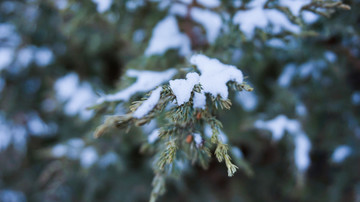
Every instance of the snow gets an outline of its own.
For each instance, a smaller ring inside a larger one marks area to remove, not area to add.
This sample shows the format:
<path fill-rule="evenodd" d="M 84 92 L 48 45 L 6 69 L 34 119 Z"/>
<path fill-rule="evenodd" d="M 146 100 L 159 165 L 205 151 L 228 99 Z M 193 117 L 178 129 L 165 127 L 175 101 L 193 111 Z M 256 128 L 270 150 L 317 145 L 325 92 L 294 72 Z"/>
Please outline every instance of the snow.
<path fill-rule="evenodd" d="M 92 0 L 94 4 L 95 3 L 97 6 L 97 11 L 100 13 L 107 12 L 105 11 L 109 10 L 112 4 L 112 0 Z"/>
<path fill-rule="evenodd" d="M 303 171 L 307 169 L 310 163 L 309 153 L 311 148 L 311 143 L 307 136 L 303 133 L 299 133 L 299 134 L 295 136 L 295 163 L 297 167 L 300 171 Z"/>
<path fill-rule="evenodd" d="M 92 117 L 93 113 L 92 111 L 85 109 L 88 107 L 95 101 L 97 97 L 89 83 L 85 82 L 83 82 L 76 90 L 76 91 L 68 101 L 65 106 L 64 108 L 64 112 L 68 115 L 73 116 L 77 114 L 79 114 L 80 118 L 84 120 L 87 120 Z"/>
<path fill-rule="evenodd" d="M 232 154 L 233 154 L 235 158 L 242 159 L 243 157 L 243 152 L 239 149 L 241 148 L 239 148 L 235 146 L 231 148 Z"/>
<path fill-rule="evenodd" d="M 20 66 L 25 67 L 26 67 L 31 63 L 33 59 L 34 49 L 32 46 L 29 46 L 22 48 L 18 51 L 17 56 L 17 62 Z"/>
<path fill-rule="evenodd" d="M 150 112 L 155 107 L 158 102 L 159 101 L 162 89 L 162 87 L 160 86 L 151 93 L 150 97 L 141 104 L 136 110 L 133 115 L 133 117 L 138 118 L 138 119 L 142 118 Z"/>
<path fill-rule="evenodd" d="M 189 101 L 190 97 L 191 97 L 191 93 L 194 87 L 198 82 L 199 84 L 199 76 L 197 73 L 191 72 L 193 73 L 189 73 L 186 75 L 186 79 L 178 79 L 169 81 L 170 85 L 170 87 L 172 91 L 176 97 L 177 103 L 179 106 Z"/>
<path fill-rule="evenodd" d="M 1 47 L 0 50 L 0 72 L 3 69 L 7 68 L 12 62 L 13 60 L 14 54 L 14 50 L 11 48 Z"/>
<path fill-rule="evenodd" d="M 98 160 L 98 156 L 97 152 L 95 148 L 91 146 L 87 146 L 89 147 L 84 148 L 81 153 L 80 156 L 80 163 L 83 168 L 89 168 Z"/>
<path fill-rule="evenodd" d="M 204 6 L 204 7 L 211 8 L 215 8 L 220 6 L 221 5 L 221 1 L 219 0 L 197 0 L 197 4 L 198 3 Z"/>
<path fill-rule="evenodd" d="M 210 93 L 213 97 L 217 97 L 219 95 L 224 99 L 228 99 L 228 89 L 226 84 L 230 81 L 234 81 L 238 83 L 243 83 L 243 75 L 241 71 L 234 66 L 221 63 L 219 60 L 210 58 L 206 56 L 201 54 L 196 54 L 198 55 L 193 55 L 190 59 L 190 63 L 197 66 L 197 68 L 201 73 L 200 79 L 199 79 L 203 89 L 204 93 Z"/>
<path fill-rule="evenodd" d="M 102 168 L 106 168 L 111 165 L 113 165 L 117 163 L 119 159 L 119 156 L 114 152 L 108 152 L 100 158 L 98 162 L 99 166 Z"/>
<path fill-rule="evenodd" d="M 266 44 L 269 46 L 273 48 L 285 49 L 287 47 L 286 43 L 282 40 L 277 38 L 273 38 L 268 40 L 267 39 Z"/>
<path fill-rule="evenodd" d="M 179 16 L 184 17 L 187 15 L 188 9 L 186 5 L 178 3 L 172 3 L 170 8 L 169 9 L 169 13 L 175 15 Z"/>
<path fill-rule="evenodd" d="M 54 4 L 59 10 L 63 10 L 67 7 L 68 1 L 69 0 L 53 0 Z"/>
<path fill-rule="evenodd" d="M 307 110 L 305 105 L 302 103 L 297 103 L 295 110 L 297 115 L 301 116 L 305 116 L 307 114 Z"/>
<path fill-rule="evenodd" d="M 79 81 L 78 77 L 76 73 L 70 73 L 65 76 L 57 80 L 54 85 L 54 90 L 55 88 L 57 98 L 62 101 L 65 101 L 71 98 L 74 94 L 76 91 Z"/>
<path fill-rule="evenodd" d="M 203 140 L 201 136 L 202 135 L 198 133 L 194 133 L 193 135 L 195 144 L 196 144 L 196 147 L 200 147 L 202 144 Z"/>
<path fill-rule="evenodd" d="M 140 7 L 145 5 L 145 2 L 142 0 L 135 0 L 137 1 L 132 0 L 131 1 L 127 1 L 126 3 L 126 7 L 128 11 L 134 11 Z"/>
<path fill-rule="evenodd" d="M 295 76 L 296 72 L 296 66 L 293 64 L 290 64 L 286 65 L 283 72 L 279 78 L 278 80 L 278 84 L 282 87 L 288 87 L 291 83 L 293 77 Z"/>
<path fill-rule="evenodd" d="M 312 0 L 280 0 L 279 2 L 281 6 L 285 6 L 289 8 L 292 13 L 296 16 L 299 16 L 301 8 L 306 5 L 312 2 L 310 1 Z"/>
<path fill-rule="evenodd" d="M 145 31 L 143 29 L 139 29 L 135 31 L 133 35 L 133 41 L 137 43 L 141 43 L 144 39 L 146 35 Z"/>
<path fill-rule="evenodd" d="M 310 24 L 314 23 L 315 22 L 319 19 L 319 15 L 316 14 L 312 12 L 308 11 L 307 12 L 306 10 L 302 12 L 301 15 L 301 16 L 305 23 Z"/>
<path fill-rule="evenodd" d="M 342 146 L 338 146 L 333 153 L 331 158 L 333 162 L 338 163 L 340 163 L 344 161 L 352 152 L 351 148 L 349 146 L 345 145 L 340 145 Z"/>
<path fill-rule="evenodd" d="M 58 144 L 54 146 L 51 151 L 52 156 L 56 157 L 57 158 L 64 157 L 66 155 L 67 151 L 67 146 L 63 144 Z"/>
<path fill-rule="evenodd" d="M 93 115 L 93 111 L 86 110 L 86 107 L 89 107 L 96 99 L 96 95 L 93 90 L 90 84 L 86 82 L 80 83 L 77 74 L 73 73 L 70 73 L 57 80 L 54 85 L 54 91 L 55 89 L 57 99 L 62 102 L 66 102 L 64 109 L 65 114 L 72 116 L 79 114 L 81 119 L 87 120 Z"/>
<path fill-rule="evenodd" d="M 214 43 L 219 34 L 222 24 L 222 20 L 220 16 L 217 13 L 207 10 L 194 7 L 194 8 L 191 9 L 191 16 L 194 21 L 199 23 L 200 24 L 205 28 L 206 32 L 207 39 L 209 43 Z"/>
<path fill-rule="evenodd" d="M 43 121 L 36 112 L 33 112 L 29 114 L 27 118 L 28 119 L 27 124 L 28 129 L 31 135 L 37 136 L 48 135 L 54 134 L 57 130 L 57 126 L 53 124 L 53 125 L 48 124 Z"/>
<path fill-rule="evenodd" d="M 21 152 L 26 150 L 27 134 L 25 128 L 19 125 L 16 125 L 7 121 L 6 121 L 5 117 L 1 114 L 0 115 L 0 152 L 7 149 L 10 145 L 13 145 L 16 150 Z"/>
<path fill-rule="evenodd" d="M 206 97 L 204 93 L 199 93 L 195 92 L 194 94 L 193 103 L 193 108 L 196 108 L 205 109 L 206 105 Z"/>
<path fill-rule="evenodd" d="M 154 89 L 154 88 L 163 83 L 168 81 L 177 73 L 177 69 L 169 69 L 167 70 L 162 72 L 152 71 L 147 71 L 129 70 L 126 72 L 127 76 L 137 78 L 136 82 L 130 86 L 125 89 L 118 92 L 119 93 L 104 96 L 98 99 L 97 103 L 101 103 L 105 101 L 113 102 L 114 101 L 128 101 L 134 94 L 139 93 L 147 92 Z"/>
<path fill-rule="evenodd" d="M 156 142 L 156 141 L 159 137 L 160 132 L 159 129 L 156 129 L 152 131 L 150 135 L 149 135 L 147 139 L 149 144 L 152 144 Z"/>
<path fill-rule="evenodd" d="M 252 111 L 256 109 L 258 103 L 258 99 L 255 93 L 254 92 L 248 93 L 250 92 L 238 92 L 236 95 L 235 100 L 242 106 L 245 111 Z"/>
<path fill-rule="evenodd" d="M 219 132 L 218 137 L 221 142 L 227 144 L 228 142 L 228 138 L 226 134 L 221 130 L 219 128 Z M 211 138 L 211 137 L 213 133 L 212 134 L 212 129 L 210 125 L 206 124 L 204 127 L 204 133 L 206 137 Z"/>
<path fill-rule="evenodd" d="M 264 1 L 255 1 L 250 5 L 255 6 L 247 10 L 243 10 L 237 11 L 233 18 L 233 23 L 240 25 L 240 28 L 244 33 L 247 37 L 252 37 L 254 33 L 255 28 L 259 28 L 264 29 L 270 24 L 272 25 L 272 31 L 275 33 L 279 33 L 283 29 L 296 33 L 300 33 L 300 27 L 290 22 L 286 15 L 277 10 L 271 9 L 263 9 L 262 7 Z"/>
<path fill-rule="evenodd" d="M 50 49 L 43 47 L 41 47 L 37 49 L 34 56 L 35 62 L 38 66 L 43 67 L 48 65 L 52 62 L 53 58 L 53 53 Z"/>
<path fill-rule="evenodd" d="M 352 94 L 352 98 L 350 99 L 352 99 L 352 103 L 355 105 L 359 105 L 360 103 L 360 92 L 355 92 Z"/>
<path fill-rule="evenodd" d="M 334 63 L 337 59 L 337 57 L 335 53 L 331 51 L 326 51 L 324 54 L 324 56 L 327 60 L 328 61 L 332 63 Z"/>
<path fill-rule="evenodd" d="M 269 130 L 273 134 L 273 138 L 275 141 L 279 141 L 287 131 L 292 135 L 294 135 L 295 145 L 295 163 L 297 167 L 301 172 L 307 169 L 310 163 L 309 154 L 311 147 L 311 142 L 303 131 L 300 124 L 297 120 L 293 120 L 289 119 L 284 115 L 280 115 L 269 121 L 258 120 L 254 123 L 255 127 L 261 129 Z"/>
<path fill-rule="evenodd" d="M 25 196 L 23 192 L 13 190 L 9 189 L 4 189 L 0 190 L 0 201 L 5 202 L 25 202 L 27 201 Z"/>
<path fill-rule="evenodd" d="M 149 42 L 149 44 L 145 52 L 146 56 L 156 55 L 160 55 L 164 54 L 167 50 L 172 49 L 179 49 L 179 53 L 182 55 L 187 55 L 191 53 L 191 44 L 189 38 L 185 34 L 181 33 L 178 26 L 177 21 L 175 17 L 170 15 L 166 17 L 157 24 L 153 30 L 152 36 Z"/>

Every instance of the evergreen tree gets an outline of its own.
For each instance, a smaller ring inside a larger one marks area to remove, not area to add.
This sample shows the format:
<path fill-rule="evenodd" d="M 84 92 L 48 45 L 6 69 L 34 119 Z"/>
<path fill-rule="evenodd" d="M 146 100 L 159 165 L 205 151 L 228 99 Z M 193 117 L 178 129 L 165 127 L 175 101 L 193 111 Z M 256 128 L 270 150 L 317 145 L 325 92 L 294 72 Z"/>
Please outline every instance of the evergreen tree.
<path fill-rule="evenodd" d="M 360 201 L 359 150 L 360 146 L 359 107 L 360 103 L 359 62 L 359 16 L 360 2 L 356 0 L 339 1 L 325 0 L 244 0 L 240 1 L 200 0 L 129 1 L 103 0 L 82 1 L 66 0 L 7 0 L 0 3 L 0 201 L 148 201 L 281 201 Z"/>

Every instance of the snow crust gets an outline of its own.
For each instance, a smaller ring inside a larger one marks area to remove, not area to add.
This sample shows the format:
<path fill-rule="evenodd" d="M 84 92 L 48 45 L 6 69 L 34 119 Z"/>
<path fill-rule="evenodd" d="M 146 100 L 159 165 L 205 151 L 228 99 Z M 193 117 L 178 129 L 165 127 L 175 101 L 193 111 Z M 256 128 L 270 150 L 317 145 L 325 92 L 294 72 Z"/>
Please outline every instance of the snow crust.
<path fill-rule="evenodd" d="M 162 90 L 162 87 L 160 86 L 151 93 L 150 97 L 139 106 L 135 112 L 134 111 L 133 117 L 138 118 L 138 119 L 143 117 L 149 113 L 156 105 L 158 102 L 160 98 L 160 94 Z"/>
<path fill-rule="evenodd" d="M 176 97 L 177 103 L 179 105 L 181 105 L 189 101 L 190 97 L 191 97 L 191 93 L 194 87 L 198 82 L 199 84 L 199 76 L 197 73 L 191 72 L 193 73 L 189 73 L 186 75 L 186 79 L 178 79 L 169 81 L 170 85 L 170 87 Z"/>
<path fill-rule="evenodd" d="M 334 151 L 331 158 L 333 162 L 338 163 L 340 163 L 344 161 L 352 152 L 351 148 L 349 146 L 345 145 L 340 145 L 342 146 L 337 147 Z"/>
<path fill-rule="evenodd" d="M 198 8 L 195 7 L 191 9 L 191 15 L 192 19 L 200 24 L 205 28 L 206 32 L 206 36 L 209 43 L 214 43 L 219 34 L 222 25 L 222 21 L 220 16 L 216 13 L 212 11 Z"/>
<path fill-rule="evenodd" d="M 191 44 L 189 38 L 185 34 L 181 33 L 178 26 L 177 21 L 175 17 L 170 15 L 166 17 L 157 24 L 153 30 L 152 36 L 150 40 L 149 44 L 145 52 L 146 56 L 156 55 L 160 55 L 164 54 L 167 50 L 172 49 L 179 49 L 179 53 L 182 55 L 187 55 L 191 53 Z"/>
<path fill-rule="evenodd" d="M 269 121 L 258 120 L 254 123 L 255 127 L 271 131 L 273 135 L 273 139 L 278 142 L 282 138 L 286 130 L 292 135 L 294 135 L 295 143 L 295 163 L 300 171 L 303 171 L 307 169 L 310 163 L 309 154 L 311 147 L 311 143 L 306 134 L 302 131 L 300 123 L 296 120 L 289 119 L 284 115 L 280 115 Z"/>
<path fill-rule="evenodd" d="M 125 89 L 120 91 L 117 93 L 104 96 L 98 99 L 97 103 L 101 103 L 105 101 L 113 102 L 114 101 L 128 101 L 134 94 L 139 93 L 147 92 L 154 89 L 154 88 L 163 83 L 168 81 L 177 73 L 177 69 L 168 69 L 168 70 L 161 72 L 153 71 L 149 71 L 127 70 L 126 75 L 130 77 L 137 78 L 136 82 L 130 86 Z"/>
<path fill-rule="evenodd" d="M 228 99 L 228 89 L 226 83 L 230 81 L 234 81 L 238 83 L 243 83 L 243 75 L 241 71 L 234 66 L 221 63 L 219 60 L 210 58 L 206 56 L 201 54 L 196 54 L 198 55 L 193 55 L 190 59 L 190 63 L 196 66 L 201 73 L 199 81 L 202 86 L 204 93 L 209 93 L 216 98 L 219 94 L 223 99 Z"/>

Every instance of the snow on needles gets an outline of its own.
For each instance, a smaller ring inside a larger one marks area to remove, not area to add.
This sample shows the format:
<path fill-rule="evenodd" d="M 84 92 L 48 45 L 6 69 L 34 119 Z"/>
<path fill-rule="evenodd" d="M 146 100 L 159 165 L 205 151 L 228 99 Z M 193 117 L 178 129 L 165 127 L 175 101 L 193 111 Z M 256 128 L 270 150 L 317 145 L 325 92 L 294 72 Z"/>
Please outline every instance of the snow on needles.
<path fill-rule="evenodd" d="M 190 41 L 188 37 L 184 34 L 179 31 L 179 29 L 176 18 L 173 16 L 168 16 L 162 20 L 156 25 L 154 29 L 148 46 L 145 52 L 146 56 L 156 55 L 160 55 L 164 54 L 167 50 L 172 49 L 179 49 L 181 55 L 186 55 L 191 53 Z"/>
<path fill-rule="evenodd" d="M 230 81 L 234 81 L 238 83 L 243 83 L 243 75 L 241 71 L 234 66 L 228 65 L 222 63 L 216 59 L 212 59 L 202 54 L 193 55 L 190 59 L 190 63 L 197 66 L 198 70 L 202 73 L 200 77 L 197 73 L 188 73 L 186 76 L 187 80 L 183 79 L 172 80 L 169 82 L 172 90 L 176 97 L 177 103 L 179 106 L 189 101 L 193 89 L 196 84 L 200 83 L 203 89 L 201 93 L 194 93 L 193 108 L 200 108 L 204 109 L 206 104 L 206 98 L 205 93 L 210 93 L 213 97 L 217 97 L 219 95 L 224 99 L 228 99 L 228 88 L 226 84 Z"/>
<path fill-rule="evenodd" d="M 150 97 L 139 106 L 135 112 L 134 111 L 133 117 L 137 118 L 141 118 L 148 114 L 156 105 L 158 102 L 160 98 L 160 94 L 162 90 L 162 87 L 160 86 L 151 93 Z"/>
<path fill-rule="evenodd" d="M 271 120 L 265 121 L 261 120 L 257 120 L 254 125 L 260 129 L 270 130 L 273 135 L 273 139 L 277 141 L 281 139 L 287 130 L 291 134 L 295 136 L 295 163 L 297 167 L 301 172 L 307 169 L 310 163 L 309 154 L 311 147 L 310 141 L 304 132 L 302 131 L 300 123 L 296 120 L 289 119 L 284 115 L 280 115 L 275 118 Z"/>
<path fill-rule="evenodd" d="M 141 92 L 139 93 L 147 92 L 154 89 L 154 88 L 163 83 L 169 80 L 177 73 L 177 69 L 169 69 L 163 72 L 151 71 L 127 70 L 126 75 L 130 77 L 137 78 L 136 82 L 134 83 L 130 86 L 125 89 L 118 92 L 117 93 L 104 96 L 98 99 L 97 103 L 101 103 L 105 101 L 111 102 L 116 101 L 127 101 L 135 94 Z"/>
<path fill-rule="evenodd" d="M 209 93 L 216 98 L 219 94 L 223 99 L 228 99 L 228 89 L 226 84 L 230 81 L 234 81 L 238 83 L 243 83 L 243 75 L 241 71 L 234 66 L 221 63 L 219 60 L 210 58 L 202 54 L 198 54 L 191 57 L 190 62 L 191 64 L 196 65 L 198 69 L 201 73 L 200 80 L 200 84 L 202 85 L 204 93 Z"/>
<path fill-rule="evenodd" d="M 186 80 L 184 79 L 180 79 L 172 80 L 168 83 L 170 83 L 170 86 L 173 92 L 176 97 L 177 103 L 179 105 L 181 105 L 189 101 L 190 97 L 191 97 L 191 93 L 194 87 L 198 82 L 199 84 L 199 76 L 197 73 L 191 72 L 193 73 L 188 73 L 186 76 Z"/>

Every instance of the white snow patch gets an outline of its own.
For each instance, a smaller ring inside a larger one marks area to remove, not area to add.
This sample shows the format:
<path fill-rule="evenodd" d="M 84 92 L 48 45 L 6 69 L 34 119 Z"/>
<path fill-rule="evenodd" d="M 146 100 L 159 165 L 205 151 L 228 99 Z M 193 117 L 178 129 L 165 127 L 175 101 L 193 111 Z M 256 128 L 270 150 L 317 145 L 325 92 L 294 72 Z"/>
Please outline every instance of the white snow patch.
<path fill-rule="evenodd" d="M 266 41 L 266 44 L 271 47 L 275 48 L 284 49 L 287 47 L 286 43 L 282 40 L 277 38 L 273 38 L 271 39 Z"/>
<path fill-rule="evenodd" d="M 98 160 L 98 156 L 97 152 L 95 148 L 91 146 L 87 146 L 89 147 L 84 148 L 81 153 L 80 156 L 80 163 L 83 168 L 89 168 Z"/>
<path fill-rule="evenodd" d="M 208 42 L 211 43 L 215 42 L 215 41 L 219 34 L 222 25 L 222 21 L 220 16 L 216 13 L 208 10 L 197 8 L 196 7 L 191 9 L 191 15 L 192 19 L 202 25 L 205 29 Z"/>
<path fill-rule="evenodd" d="M 310 24 L 314 23 L 315 22 L 319 19 L 319 15 L 316 14 L 312 12 L 308 11 L 303 11 L 301 14 L 301 16 L 305 23 Z"/>
<path fill-rule="evenodd" d="M 48 124 L 43 121 L 36 112 L 32 112 L 34 113 L 30 113 L 27 118 L 28 119 L 27 124 L 27 126 L 31 135 L 37 136 L 50 135 L 54 134 L 57 130 L 57 126 L 53 124 Z"/>
<path fill-rule="evenodd" d="M 160 55 L 164 54 L 167 50 L 172 49 L 179 49 L 179 53 L 182 55 L 187 55 L 191 53 L 191 44 L 189 38 L 184 34 L 179 31 L 179 29 L 176 18 L 173 16 L 168 16 L 162 20 L 157 24 L 153 30 L 152 36 L 150 40 L 149 44 L 145 52 L 146 56 L 156 55 Z"/>
<path fill-rule="evenodd" d="M 307 110 L 305 105 L 304 104 L 300 102 L 300 103 L 297 104 L 295 110 L 297 115 L 301 116 L 305 116 L 307 114 Z"/>
<path fill-rule="evenodd" d="M 300 133 L 295 136 L 295 163 L 300 171 L 303 171 L 307 169 L 310 163 L 309 153 L 311 148 L 311 143 L 307 136 L 303 133 Z"/>
<path fill-rule="evenodd" d="M 151 71 L 147 71 L 129 70 L 126 72 L 127 76 L 137 78 L 136 82 L 130 86 L 123 90 L 122 90 L 115 94 L 107 95 L 98 99 L 97 103 L 101 103 L 105 101 L 113 102 L 114 101 L 128 101 L 131 97 L 132 96 L 137 93 L 147 92 L 154 89 L 154 88 L 163 83 L 170 80 L 177 72 L 177 70 L 175 69 L 171 69 L 161 72 Z"/>
<path fill-rule="evenodd" d="M 76 91 L 77 87 L 79 83 L 79 79 L 76 73 L 70 73 L 65 76 L 57 80 L 54 85 L 54 90 L 55 88 L 57 98 L 62 101 L 65 101 L 69 99 L 73 96 Z"/>
<path fill-rule="evenodd" d="M 75 92 L 65 105 L 64 110 L 67 115 L 73 116 L 77 114 L 79 114 L 81 119 L 86 120 L 87 120 L 92 117 L 93 113 L 93 111 L 87 110 L 86 107 L 89 107 L 95 101 L 97 97 L 89 83 L 85 82 L 83 82 L 76 90 Z"/>
<path fill-rule="evenodd" d="M 254 33 L 255 28 L 259 28 L 264 29 L 270 24 L 272 25 L 272 32 L 279 33 L 283 29 L 296 33 L 300 33 L 300 27 L 292 23 L 286 16 L 286 15 L 277 10 L 271 9 L 264 9 L 262 8 L 264 1 L 254 1 L 253 5 L 254 7 L 244 11 L 244 10 L 237 11 L 233 18 L 233 23 L 240 25 L 240 29 L 244 32 L 247 37 L 252 37 Z"/>
<path fill-rule="evenodd" d="M 352 152 L 351 148 L 349 146 L 345 145 L 340 145 L 342 146 L 337 147 L 333 153 L 331 158 L 333 162 L 338 163 L 340 163 L 344 161 Z"/>
<path fill-rule="evenodd" d="M 206 97 L 204 93 L 202 92 L 203 93 L 199 93 L 195 92 L 194 94 L 193 103 L 193 108 L 196 108 L 205 109 L 206 105 Z"/>
<path fill-rule="evenodd" d="M 48 65 L 52 62 L 53 58 L 53 53 L 50 49 L 43 47 L 37 49 L 34 56 L 35 62 L 38 66 L 43 67 Z"/>
<path fill-rule="evenodd" d="M 134 117 L 139 119 L 143 117 L 149 113 L 156 105 L 158 102 L 159 101 L 162 89 L 162 87 L 160 86 L 151 93 L 150 97 L 139 106 L 134 113 L 133 116 Z"/>
<path fill-rule="evenodd" d="M 169 13 L 175 15 L 179 16 L 184 17 L 186 16 L 188 11 L 188 7 L 186 5 L 178 3 L 173 3 L 169 9 Z"/>
<path fill-rule="evenodd" d="M 2 114 L 0 114 L 0 152 L 7 149 L 10 145 L 13 145 L 16 150 L 22 152 L 26 150 L 27 134 L 25 128 L 22 126 L 13 124 L 13 123 L 8 122 Z"/>
<path fill-rule="evenodd" d="M 97 10 L 100 14 L 101 13 L 105 12 L 110 9 L 111 6 L 113 1 L 111 0 L 92 0 L 94 4 L 95 3 L 97 6 Z"/>
<path fill-rule="evenodd" d="M 286 88 L 287 87 L 291 84 L 292 78 L 295 76 L 296 72 L 296 66 L 293 64 L 289 64 L 287 65 L 286 65 L 283 72 L 279 78 L 278 80 L 278 84 L 282 87 Z"/>
<path fill-rule="evenodd" d="M 0 49 L 0 72 L 3 69 L 7 68 L 12 62 L 13 60 L 14 54 L 14 50 L 12 48 L 2 47 Z"/>
<path fill-rule="evenodd" d="M 228 138 L 226 134 L 221 130 L 219 128 L 219 132 L 218 137 L 221 142 L 226 144 L 227 142 L 228 144 Z M 207 124 L 204 127 L 204 133 L 206 137 L 211 138 L 212 134 L 213 135 L 211 126 Z"/>
<path fill-rule="evenodd" d="M 63 157 L 66 156 L 67 152 L 68 149 L 66 145 L 62 144 L 58 144 L 54 146 L 51 150 L 51 155 L 57 158 Z"/>
<path fill-rule="evenodd" d="M 254 92 L 248 93 L 250 92 L 240 92 L 236 94 L 235 100 L 242 106 L 245 111 L 254 111 L 252 110 L 256 109 L 258 103 L 258 99 L 255 93 Z"/>
<path fill-rule="evenodd" d="M 89 83 L 85 82 L 80 83 L 77 74 L 71 73 L 59 79 L 55 82 L 54 87 L 56 94 L 57 99 L 62 102 L 66 102 L 64 109 L 65 114 L 72 116 L 79 114 L 81 119 L 88 120 L 93 115 L 93 111 L 86 110 L 86 107 L 89 107 L 95 101 L 97 97 Z"/>
<path fill-rule="evenodd" d="M 151 134 L 150 133 L 147 139 L 149 144 L 151 144 L 155 143 L 155 142 L 159 137 L 160 132 L 159 129 L 156 129 L 152 131 Z"/>
<path fill-rule="evenodd" d="M 67 7 L 68 1 L 69 0 L 53 0 L 54 4 L 59 10 L 63 10 Z"/>
<path fill-rule="evenodd" d="M 119 156 L 114 152 L 108 152 L 100 158 L 98 162 L 99 166 L 102 168 L 106 168 L 111 165 L 115 165 L 118 161 L 119 160 Z"/>
<path fill-rule="evenodd" d="M 330 51 L 326 51 L 324 54 L 324 56 L 329 62 L 334 63 L 337 59 L 337 57 L 335 53 Z"/>
<path fill-rule="evenodd" d="M 190 97 L 191 97 L 191 93 L 194 87 L 198 82 L 199 84 L 199 76 L 197 73 L 191 72 L 193 73 L 188 73 L 186 76 L 186 80 L 184 79 L 178 79 L 169 81 L 170 85 L 170 87 L 176 97 L 177 103 L 179 106 L 189 101 Z"/>
<path fill-rule="evenodd" d="M 221 1 L 219 0 L 197 0 L 197 4 L 198 3 L 204 6 L 204 7 L 211 8 L 215 8 L 220 6 L 221 5 Z"/>
<path fill-rule="evenodd" d="M 280 6 L 285 6 L 289 8 L 292 13 L 296 16 L 299 16 L 301 8 L 306 5 L 312 2 L 310 1 L 312 0 L 280 0 L 280 2 L 278 2 L 282 5 Z"/>
<path fill-rule="evenodd" d="M 27 202 L 25 194 L 23 192 L 7 189 L 4 189 L 0 190 L 0 201 L 5 202 Z"/>
<path fill-rule="evenodd" d="M 275 118 L 269 121 L 257 120 L 254 124 L 257 128 L 271 131 L 273 135 L 273 140 L 277 141 L 281 139 L 287 130 L 290 134 L 295 136 L 295 154 L 294 152 L 295 158 L 295 163 L 300 171 L 303 171 L 307 169 L 310 163 L 309 154 L 311 147 L 311 143 L 306 135 L 302 130 L 300 123 L 296 120 L 289 119 L 284 115 L 280 115 Z"/>
<path fill-rule="evenodd" d="M 234 146 L 234 147 L 231 148 L 232 153 L 235 158 L 242 159 L 243 157 L 243 153 L 240 149 L 240 148 Z"/>
<path fill-rule="evenodd" d="M 201 73 L 200 80 L 200 84 L 202 85 L 204 93 L 209 93 L 216 98 L 219 94 L 223 99 L 228 99 L 228 89 L 226 84 L 230 81 L 234 81 L 238 83 L 243 83 L 243 75 L 241 71 L 234 66 L 221 63 L 219 60 L 210 58 L 201 54 L 197 55 L 193 55 L 190 60 L 190 63 L 197 66 L 198 69 Z"/>
<path fill-rule="evenodd" d="M 203 138 L 202 140 L 201 134 L 197 133 L 195 133 L 193 134 L 195 145 L 196 143 L 196 147 L 200 147 L 202 144 Z"/>
<path fill-rule="evenodd" d="M 352 103 L 355 105 L 359 105 L 360 103 L 360 92 L 354 92 L 352 95 Z"/>

